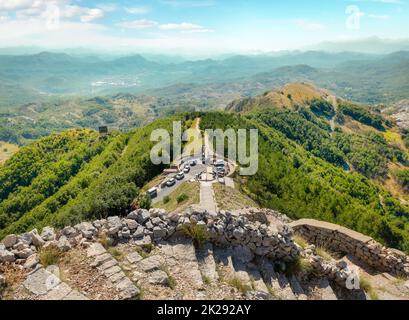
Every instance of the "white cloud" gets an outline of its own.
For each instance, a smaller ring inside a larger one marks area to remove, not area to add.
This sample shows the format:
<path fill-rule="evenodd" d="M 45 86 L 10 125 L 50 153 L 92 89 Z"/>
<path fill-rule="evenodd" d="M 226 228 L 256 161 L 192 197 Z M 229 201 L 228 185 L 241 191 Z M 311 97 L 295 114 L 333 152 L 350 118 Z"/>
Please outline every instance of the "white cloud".
<path fill-rule="evenodd" d="M 183 7 L 187 8 L 192 7 L 207 7 L 214 6 L 216 5 L 216 1 L 212 0 L 161 0 L 160 2 L 163 4 L 169 5 L 175 7 L 179 7 L 183 8 Z"/>
<path fill-rule="evenodd" d="M 133 7 L 131 8 L 125 8 L 126 11 L 131 14 L 144 14 L 148 13 L 149 10 L 147 8 L 143 7 Z"/>
<path fill-rule="evenodd" d="M 35 1 L 33 0 L 1 0 L 0 3 L 0 11 L 12 11 L 30 8 L 31 7 L 33 6 Z"/>
<path fill-rule="evenodd" d="M 144 19 L 140 19 L 142 20 L 127 21 L 117 24 L 117 26 L 130 29 L 142 29 L 151 28 L 156 26 L 159 24 L 155 21 L 148 20 Z"/>
<path fill-rule="evenodd" d="M 0 0 L 0 12 L 14 12 L 17 19 L 47 19 L 50 15 L 50 11 L 53 15 L 57 15 L 59 19 L 69 19 L 78 18 L 83 22 L 87 23 L 104 17 L 105 13 L 114 9 L 114 5 L 106 4 L 100 5 L 96 8 L 90 8 L 72 4 L 73 0 Z"/>
<path fill-rule="evenodd" d="M 386 15 L 381 15 L 369 14 L 368 17 L 372 19 L 381 20 L 386 20 L 390 19 L 390 16 Z"/>
<path fill-rule="evenodd" d="M 191 33 L 197 32 L 202 32 L 200 33 L 209 32 L 213 31 L 202 26 L 190 23 L 184 22 L 181 23 L 175 23 L 163 24 L 158 27 L 162 30 L 176 30 L 186 32 L 193 32 Z"/>
<path fill-rule="evenodd" d="M 323 24 L 316 22 L 299 19 L 300 20 L 296 20 L 295 23 L 298 27 L 308 31 L 316 31 L 324 29 L 325 27 Z"/>
<path fill-rule="evenodd" d="M 100 19 L 104 17 L 104 11 L 101 9 L 95 8 L 93 9 L 85 9 L 85 13 L 82 15 L 81 16 L 81 21 L 86 23 L 91 22 L 95 20 Z"/>

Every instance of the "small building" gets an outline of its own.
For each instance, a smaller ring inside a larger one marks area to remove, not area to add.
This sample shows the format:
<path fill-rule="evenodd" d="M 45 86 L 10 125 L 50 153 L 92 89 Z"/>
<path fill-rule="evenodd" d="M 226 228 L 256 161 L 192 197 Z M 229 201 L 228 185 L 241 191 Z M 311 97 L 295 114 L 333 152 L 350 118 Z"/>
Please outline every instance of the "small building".
<path fill-rule="evenodd" d="M 102 134 L 108 134 L 108 127 L 106 126 L 100 126 L 99 129 L 99 133 Z"/>

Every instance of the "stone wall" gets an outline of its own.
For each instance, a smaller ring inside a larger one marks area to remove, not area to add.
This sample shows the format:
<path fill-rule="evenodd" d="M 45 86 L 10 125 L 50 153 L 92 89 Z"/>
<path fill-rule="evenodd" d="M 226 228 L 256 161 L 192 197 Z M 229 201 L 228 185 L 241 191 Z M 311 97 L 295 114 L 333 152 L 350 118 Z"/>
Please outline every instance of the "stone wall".
<path fill-rule="evenodd" d="M 399 250 L 387 248 L 382 245 L 371 238 L 362 234 L 338 225 L 311 219 L 303 219 L 289 223 L 296 234 L 302 236 L 305 240 L 318 246 L 321 246 L 335 252 L 339 252 L 351 255 L 357 259 L 380 271 L 389 272 L 401 276 L 409 277 L 409 257 Z"/>
<path fill-rule="evenodd" d="M 177 214 L 169 215 L 163 209 L 154 209 L 148 210 L 140 209 L 132 212 L 126 217 L 119 217 L 115 216 L 92 222 L 84 222 L 73 226 L 69 226 L 57 232 L 49 227 L 44 228 L 41 233 L 36 230 L 19 235 L 7 235 L 0 244 L 0 262 L 16 262 L 30 267 L 32 258 L 42 248 L 49 246 L 54 246 L 65 252 L 74 246 L 81 245 L 85 246 L 97 241 L 105 233 L 108 243 L 113 244 L 120 242 L 131 242 L 136 245 L 148 245 L 168 238 L 176 233 L 183 233 L 185 225 L 192 225 L 202 226 L 207 229 L 207 233 L 210 241 L 217 244 L 229 246 L 240 245 L 246 246 L 255 254 L 269 257 L 273 260 L 291 261 L 300 255 L 299 248 L 292 240 L 292 229 L 287 225 L 273 225 L 269 226 L 259 221 L 251 221 L 247 215 L 236 215 L 222 211 L 217 214 L 212 214 L 200 209 L 190 208 L 181 215 Z"/>

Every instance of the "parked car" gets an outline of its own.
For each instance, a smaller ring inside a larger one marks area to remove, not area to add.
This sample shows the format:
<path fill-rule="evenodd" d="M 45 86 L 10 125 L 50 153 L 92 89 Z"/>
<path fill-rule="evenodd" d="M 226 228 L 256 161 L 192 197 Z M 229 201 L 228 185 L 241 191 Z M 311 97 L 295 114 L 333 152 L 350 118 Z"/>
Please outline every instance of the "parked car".
<path fill-rule="evenodd" d="M 172 178 L 168 180 L 166 184 L 169 188 L 170 187 L 176 184 L 176 179 L 174 178 Z"/>
<path fill-rule="evenodd" d="M 185 166 L 183 170 L 184 173 L 189 173 L 190 171 L 190 166 Z"/>
<path fill-rule="evenodd" d="M 190 166 L 196 166 L 197 165 L 197 161 L 195 160 L 194 160 L 190 162 Z"/>
<path fill-rule="evenodd" d="M 157 194 L 158 190 L 155 186 L 154 188 L 149 189 L 147 193 L 148 193 L 148 194 L 152 199 L 157 197 L 158 193 Z"/>
<path fill-rule="evenodd" d="M 183 180 L 185 176 L 183 171 L 182 171 L 178 173 L 175 178 L 178 180 Z"/>

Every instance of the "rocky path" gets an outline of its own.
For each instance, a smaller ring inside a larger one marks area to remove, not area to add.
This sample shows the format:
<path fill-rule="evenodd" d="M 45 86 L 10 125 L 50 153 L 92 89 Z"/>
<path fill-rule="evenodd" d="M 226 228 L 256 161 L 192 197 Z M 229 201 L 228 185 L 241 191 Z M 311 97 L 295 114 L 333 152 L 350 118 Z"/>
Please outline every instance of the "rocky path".
<path fill-rule="evenodd" d="M 26 289 L 25 295 L 27 293 L 26 299 L 43 300 L 89 300 L 77 290 L 73 289 L 66 283 L 61 281 L 60 276 L 59 268 L 54 266 L 55 267 L 45 269 L 41 267 L 36 269 L 29 274 L 23 284 L 24 289 Z"/>
<path fill-rule="evenodd" d="M 215 201 L 213 188 L 211 182 L 200 182 L 200 207 L 206 211 L 215 213 L 217 210 L 216 202 Z"/>

